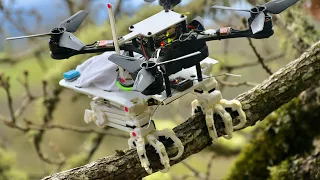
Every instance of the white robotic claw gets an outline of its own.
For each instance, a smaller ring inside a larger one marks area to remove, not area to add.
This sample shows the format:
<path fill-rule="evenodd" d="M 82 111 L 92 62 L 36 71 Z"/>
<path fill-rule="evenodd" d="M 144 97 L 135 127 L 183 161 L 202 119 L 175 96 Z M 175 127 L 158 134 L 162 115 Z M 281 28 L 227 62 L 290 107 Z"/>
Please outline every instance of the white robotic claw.
<path fill-rule="evenodd" d="M 164 166 L 164 169 L 161 170 L 161 172 L 168 172 L 170 166 L 169 161 L 168 155 L 166 151 L 165 147 L 162 142 L 161 142 L 153 135 L 148 134 L 146 138 L 147 138 L 149 144 L 154 147 L 154 148 L 158 154 L 159 155 L 161 164 Z"/>
<path fill-rule="evenodd" d="M 240 102 L 236 100 L 232 100 L 230 101 L 223 99 L 220 91 L 216 90 L 217 84 L 216 80 L 213 77 L 210 82 L 202 86 L 200 91 L 193 93 L 196 95 L 197 99 L 192 102 L 192 115 L 201 108 L 201 110 L 204 114 L 209 134 L 214 143 L 218 140 L 218 135 L 214 123 L 215 114 L 221 117 L 224 122 L 226 135 L 222 136 L 227 139 L 231 139 L 233 135 L 233 129 L 239 129 L 243 127 L 246 123 L 246 116 L 243 110 Z M 232 117 L 226 109 L 231 108 L 232 111 L 237 111 L 240 121 L 239 125 L 233 126 Z"/>
<path fill-rule="evenodd" d="M 181 157 L 184 151 L 184 147 L 181 141 L 175 134 L 173 130 L 169 129 L 164 129 L 160 131 L 156 131 L 154 134 L 159 137 L 160 136 L 165 136 L 166 139 L 170 138 L 174 143 L 173 145 L 177 148 L 178 148 L 178 152 L 176 156 L 169 159 L 171 160 L 175 160 Z"/>
<path fill-rule="evenodd" d="M 165 146 L 158 139 L 163 136 L 167 139 L 170 138 L 174 142 L 174 146 L 178 148 L 178 154 L 171 159 L 175 159 L 180 158 L 184 151 L 184 148 L 180 140 L 178 139 L 173 131 L 169 129 L 159 130 L 161 131 L 156 130 L 153 121 L 150 121 L 150 113 L 152 108 L 148 107 L 145 101 L 136 99 L 135 104 L 130 107 L 124 107 L 118 104 L 112 104 L 104 99 L 100 98 L 93 98 L 90 104 L 92 110 L 85 110 L 85 123 L 93 122 L 100 127 L 108 126 L 125 131 L 130 133 L 130 137 L 128 141 L 129 148 L 136 148 L 142 167 L 150 174 L 154 171 L 150 168 L 150 163 L 146 153 L 146 145 L 151 145 L 155 149 L 159 156 L 161 164 L 165 167 L 161 172 L 167 172 L 170 167 L 169 161 L 170 162 Z"/>
<path fill-rule="evenodd" d="M 146 152 L 145 146 L 145 142 L 144 138 L 138 138 L 136 142 L 136 149 L 140 160 L 141 166 L 145 169 L 147 173 L 151 174 L 152 173 L 152 169 L 150 167 L 150 163 L 147 157 Z"/>

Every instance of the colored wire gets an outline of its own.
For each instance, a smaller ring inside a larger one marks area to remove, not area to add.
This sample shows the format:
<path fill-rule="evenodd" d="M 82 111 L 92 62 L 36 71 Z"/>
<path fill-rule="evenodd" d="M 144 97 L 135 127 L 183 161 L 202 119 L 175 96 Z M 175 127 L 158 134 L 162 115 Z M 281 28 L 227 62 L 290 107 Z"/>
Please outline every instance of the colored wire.
<path fill-rule="evenodd" d="M 163 102 L 167 100 L 167 99 L 171 97 L 170 95 L 169 97 L 167 97 L 157 105 L 150 117 L 150 119 L 147 127 L 144 127 L 144 129 L 148 129 L 151 123 L 153 116 L 157 110 L 160 105 L 164 103 Z M 172 91 L 172 95 L 174 92 L 176 91 Z"/>
<path fill-rule="evenodd" d="M 148 62 L 149 58 L 146 53 L 145 50 L 144 46 L 143 45 L 143 36 L 140 36 L 140 43 L 142 51 Z"/>

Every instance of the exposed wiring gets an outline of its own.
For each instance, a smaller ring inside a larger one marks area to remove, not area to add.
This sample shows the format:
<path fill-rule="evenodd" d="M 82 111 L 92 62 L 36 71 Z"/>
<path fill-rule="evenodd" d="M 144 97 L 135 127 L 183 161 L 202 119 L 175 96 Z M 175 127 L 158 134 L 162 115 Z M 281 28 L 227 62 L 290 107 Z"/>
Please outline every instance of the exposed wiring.
<path fill-rule="evenodd" d="M 161 49 L 159 49 L 161 48 L 157 49 L 157 55 L 156 59 L 158 59 L 160 55 Z"/>
<path fill-rule="evenodd" d="M 178 41 L 183 42 L 189 40 L 192 35 L 193 35 L 193 31 L 191 31 L 187 34 L 188 36 L 186 38 L 182 39 L 182 36 L 185 34 L 181 34 L 179 37 Z"/>
<path fill-rule="evenodd" d="M 171 97 L 172 96 L 169 96 L 165 98 L 165 99 L 158 103 L 158 104 L 152 113 L 150 117 L 149 122 L 147 127 L 144 127 L 144 129 L 148 129 L 149 128 L 153 118 L 153 116 L 157 110 L 160 105 L 164 103 L 163 102 L 167 100 L 167 99 Z M 172 91 L 172 93 L 170 94 L 172 94 L 176 91 Z"/>
<path fill-rule="evenodd" d="M 213 75 L 215 76 L 210 76 L 202 78 L 203 79 L 207 79 L 223 76 L 230 76 L 237 77 L 241 77 L 241 75 L 234 74 L 228 73 L 222 73 L 224 74 Z M 195 79 L 189 79 L 195 81 L 196 80 L 200 80 L 197 78 L 193 78 Z"/>
<path fill-rule="evenodd" d="M 149 58 L 146 53 L 145 50 L 143 43 L 143 36 L 140 36 L 140 41 L 141 49 L 143 53 L 147 60 L 148 62 Z"/>

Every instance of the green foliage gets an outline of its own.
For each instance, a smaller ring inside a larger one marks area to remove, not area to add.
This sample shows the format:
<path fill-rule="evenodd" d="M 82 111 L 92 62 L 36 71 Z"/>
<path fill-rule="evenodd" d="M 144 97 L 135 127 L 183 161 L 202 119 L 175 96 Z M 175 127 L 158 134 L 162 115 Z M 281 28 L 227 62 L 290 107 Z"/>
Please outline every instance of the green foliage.
<path fill-rule="evenodd" d="M 312 22 L 311 16 L 305 16 L 306 12 L 302 9 L 304 9 L 305 1 L 298 1 L 295 5 L 291 7 L 287 10 L 281 13 L 281 23 L 286 23 L 282 25 L 287 27 L 293 33 L 287 32 L 289 31 L 277 28 L 276 30 L 284 35 L 281 39 L 281 47 L 290 55 L 295 54 L 293 55 L 298 55 L 303 52 L 313 44 L 318 41 L 319 33 L 316 29 Z"/>
<path fill-rule="evenodd" d="M 312 113 L 303 111 L 304 108 L 299 99 L 295 99 L 267 117 L 262 123 L 260 130 L 254 135 L 255 137 L 245 148 L 242 152 L 234 165 L 228 178 L 229 179 L 265 179 L 269 177 L 270 171 L 268 167 L 276 165 L 288 157 L 298 154 L 309 152 L 312 148 L 313 137 L 319 134 L 319 129 L 317 129 L 320 125 L 316 118 L 320 116 L 320 112 L 314 112 Z"/>
<path fill-rule="evenodd" d="M 270 169 L 270 180 L 285 180 L 306 179 L 311 179 L 318 180 L 320 176 L 320 172 L 319 170 L 320 164 L 319 147 L 316 147 L 314 151 L 310 154 L 307 156 L 304 155 L 300 156 L 295 156 L 288 158 L 280 163 L 280 164 L 271 168 Z"/>
<path fill-rule="evenodd" d="M 21 171 L 14 167 L 16 156 L 12 153 L 5 150 L 0 147 L 0 179 L 3 180 L 16 180 L 14 179 L 20 180 L 24 180 L 28 179 L 27 175 L 25 172 Z"/>
<path fill-rule="evenodd" d="M 290 165 L 288 161 L 286 160 L 284 161 L 283 161 L 280 165 L 272 167 L 269 168 L 270 172 L 270 180 L 294 180 L 294 177 L 291 176 L 289 172 Z"/>

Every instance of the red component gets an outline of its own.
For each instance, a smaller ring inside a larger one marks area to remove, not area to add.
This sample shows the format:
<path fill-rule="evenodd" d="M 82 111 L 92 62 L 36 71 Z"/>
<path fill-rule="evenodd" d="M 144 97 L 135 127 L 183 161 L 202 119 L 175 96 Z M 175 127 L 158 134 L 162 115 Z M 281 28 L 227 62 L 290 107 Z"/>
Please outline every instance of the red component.
<path fill-rule="evenodd" d="M 186 26 L 190 29 L 196 29 L 196 27 L 191 25 Z"/>
<path fill-rule="evenodd" d="M 174 79 L 173 81 L 172 79 L 172 83 L 176 84 L 180 81 L 178 79 Z"/>
<path fill-rule="evenodd" d="M 124 83 L 125 81 L 125 79 L 124 78 L 120 78 L 121 83 Z"/>
<path fill-rule="evenodd" d="M 160 44 L 160 46 L 165 46 L 165 42 L 164 44 L 163 40 Z"/>
<path fill-rule="evenodd" d="M 225 35 L 229 34 L 229 27 L 222 27 L 224 28 L 220 28 L 220 33 L 221 35 Z"/>
<path fill-rule="evenodd" d="M 108 2 L 107 6 L 110 10 L 112 7 L 113 6 L 109 3 Z"/>
<path fill-rule="evenodd" d="M 128 107 L 124 107 L 125 112 L 129 112 L 129 108 Z"/>
<path fill-rule="evenodd" d="M 100 40 L 98 44 L 99 47 L 104 47 L 109 46 L 107 47 L 113 46 L 113 41 L 111 40 Z"/>
<path fill-rule="evenodd" d="M 136 137 L 136 133 L 134 132 L 131 133 L 133 137 Z"/>

